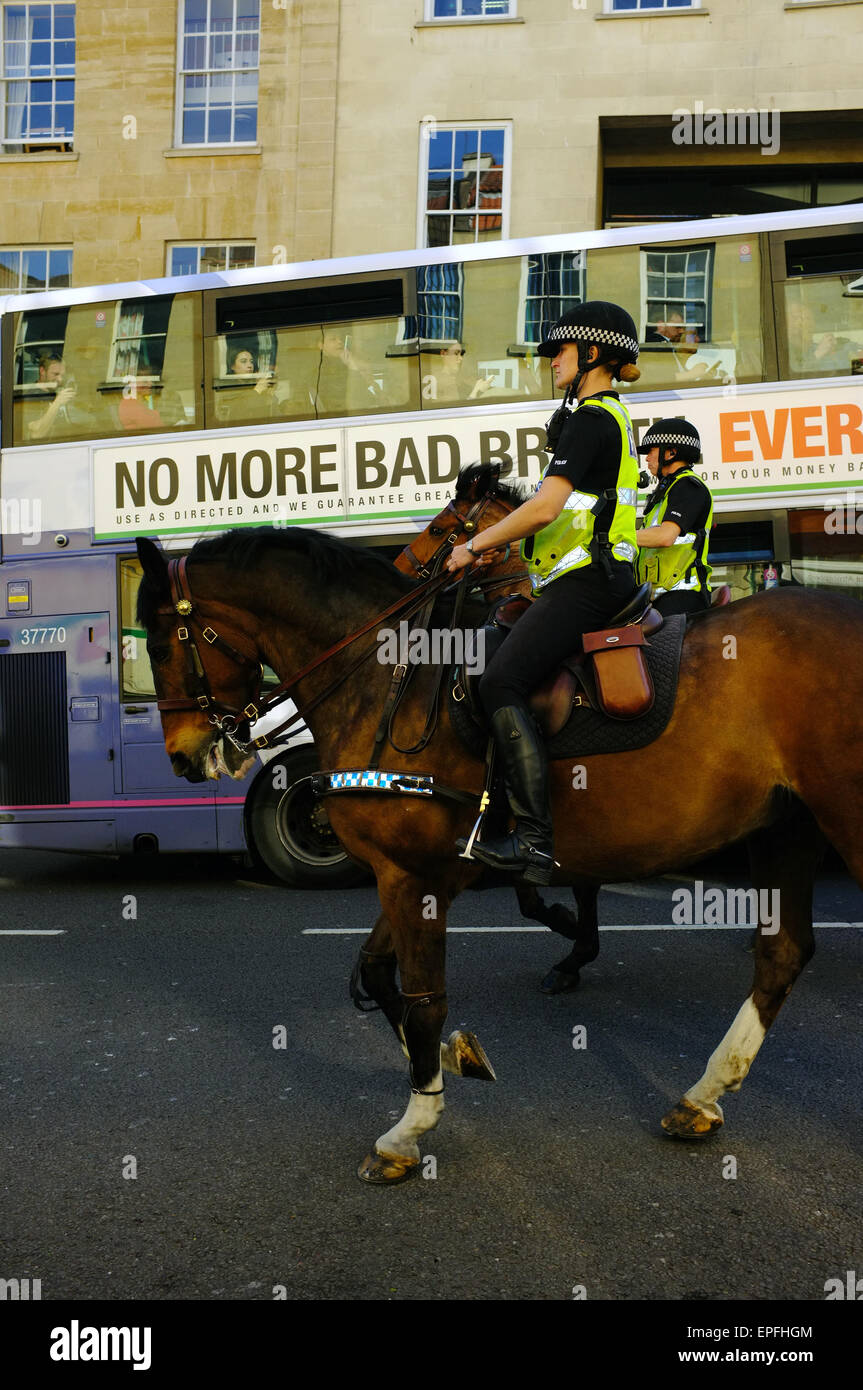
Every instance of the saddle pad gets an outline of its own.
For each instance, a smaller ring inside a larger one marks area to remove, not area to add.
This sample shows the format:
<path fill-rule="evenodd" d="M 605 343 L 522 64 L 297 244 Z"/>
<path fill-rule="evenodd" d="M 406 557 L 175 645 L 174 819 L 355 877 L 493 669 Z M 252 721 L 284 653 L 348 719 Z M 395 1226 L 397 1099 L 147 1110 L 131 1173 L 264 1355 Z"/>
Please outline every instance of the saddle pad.
<path fill-rule="evenodd" d="M 636 750 L 654 741 L 663 732 L 671 717 L 677 685 L 681 650 L 687 620 L 685 614 L 666 617 L 663 627 L 646 641 L 643 649 L 655 688 L 655 701 L 651 709 L 638 718 L 622 721 L 610 719 L 587 706 L 574 706 L 567 725 L 546 744 L 549 759 L 575 758 Z M 471 714 L 467 700 L 455 701 L 450 682 L 449 707 L 452 725 L 469 751 L 479 758 L 484 757 L 488 735 Z"/>

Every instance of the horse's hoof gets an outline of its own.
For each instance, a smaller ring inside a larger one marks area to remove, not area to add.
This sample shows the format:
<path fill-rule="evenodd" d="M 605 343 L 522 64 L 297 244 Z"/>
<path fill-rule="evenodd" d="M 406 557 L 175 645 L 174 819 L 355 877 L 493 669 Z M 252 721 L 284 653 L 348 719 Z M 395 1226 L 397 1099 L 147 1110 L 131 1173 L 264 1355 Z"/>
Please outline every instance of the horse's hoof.
<path fill-rule="evenodd" d="M 466 1078 L 496 1081 L 496 1075 L 486 1053 L 474 1032 L 457 1030 L 450 1035 L 447 1044 L 454 1070 L 459 1075 Z"/>
<path fill-rule="evenodd" d="M 543 980 L 540 986 L 541 992 L 546 995 L 555 995 L 573 991 L 578 988 L 580 976 L 578 971 L 572 973 L 553 968 Z"/>
<path fill-rule="evenodd" d="M 682 1139 L 703 1139 L 720 1128 L 724 1122 L 722 1112 L 718 1105 L 711 1106 L 713 1113 L 700 1109 L 684 1098 L 679 1101 L 663 1118 L 661 1122 L 663 1128 L 670 1137 Z"/>
<path fill-rule="evenodd" d="M 362 1161 L 357 1174 L 361 1181 L 373 1185 L 394 1185 L 406 1181 L 418 1170 L 419 1164 L 418 1160 L 392 1154 L 385 1155 L 374 1150 Z"/>

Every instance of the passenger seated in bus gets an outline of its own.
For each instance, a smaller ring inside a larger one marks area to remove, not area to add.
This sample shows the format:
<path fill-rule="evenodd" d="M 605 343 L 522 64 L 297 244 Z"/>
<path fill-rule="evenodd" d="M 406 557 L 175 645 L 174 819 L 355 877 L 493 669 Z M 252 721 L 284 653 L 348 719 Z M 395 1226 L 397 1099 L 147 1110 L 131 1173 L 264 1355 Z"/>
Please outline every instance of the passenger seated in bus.
<path fill-rule="evenodd" d="M 259 418 L 272 414 L 274 403 L 275 373 L 271 371 L 260 373 L 258 359 L 248 347 L 235 344 L 226 348 L 226 376 L 244 378 L 242 384 L 233 385 L 219 392 L 216 413 L 220 420 Z"/>
<path fill-rule="evenodd" d="M 174 428 L 188 425 L 181 397 L 177 391 L 163 388 L 152 375 L 140 372 L 136 375 L 127 377 L 117 409 L 118 424 L 123 430 L 136 431 Z"/>
<path fill-rule="evenodd" d="M 648 328 L 645 337 L 645 342 L 665 343 L 674 344 L 686 341 L 694 341 L 694 338 L 688 339 L 686 333 L 685 318 L 681 312 L 673 310 L 668 313 L 667 320 L 657 322 L 655 328 Z"/>
<path fill-rule="evenodd" d="M 464 370 L 466 349 L 459 340 L 442 344 L 434 360 L 434 373 L 423 376 L 423 399 L 444 402 L 466 401 L 480 398 L 495 386 L 495 379 L 490 376 L 476 377 Z"/>
<path fill-rule="evenodd" d="M 817 332 L 812 308 L 798 301 L 792 301 L 786 305 L 786 321 L 790 370 L 796 372 L 833 373 L 838 374 L 851 373 L 854 361 L 863 354 L 863 345 L 846 336 L 838 336 L 832 331 Z"/>
<path fill-rule="evenodd" d="M 64 359 L 54 354 L 46 354 L 39 358 L 37 386 L 47 395 L 51 396 L 50 402 L 37 418 L 28 422 L 26 432 L 29 439 L 43 439 L 59 433 L 66 433 L 76 427 L 69 413 L 77 393 L 77 386 L 72 378 L 67 379 Z"/>
<path fill-rule="evenodd" d="M 364 409 L 379 409 L 389 404 L 399 404 L 390 400 L 383 375 L 376 372 L 369 362 L 353 350 L 351 333 L 340 328 L 324 328 L 321 347 L 321 367 L 317 403 L 319 412 L 330 414 L 363 413 Z"/>

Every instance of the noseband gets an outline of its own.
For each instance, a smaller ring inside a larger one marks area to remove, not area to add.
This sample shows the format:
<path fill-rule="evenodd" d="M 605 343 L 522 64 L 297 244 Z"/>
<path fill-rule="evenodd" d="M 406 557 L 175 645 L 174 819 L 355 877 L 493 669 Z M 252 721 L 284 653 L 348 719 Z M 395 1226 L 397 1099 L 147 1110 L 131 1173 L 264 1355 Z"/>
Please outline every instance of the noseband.
<path fill-rule="evenodd" d="M 439 572 L 445 562 L 448 553 L 454 548 L 462 534 L 472 535 L 478 528 L 479 519 L 486 506 L 495 498 L 494 491 L 488 493 L 472 506 L 466 517 L 459 512 L 453 500 L 449 500 L 442 515 L 452 513 L 459 524 L 447 536 L 443 538 L 425 563 L 420 561 L 409 544 L 402 552 L 412 566 L 418 579 L 427 580 Z"/>

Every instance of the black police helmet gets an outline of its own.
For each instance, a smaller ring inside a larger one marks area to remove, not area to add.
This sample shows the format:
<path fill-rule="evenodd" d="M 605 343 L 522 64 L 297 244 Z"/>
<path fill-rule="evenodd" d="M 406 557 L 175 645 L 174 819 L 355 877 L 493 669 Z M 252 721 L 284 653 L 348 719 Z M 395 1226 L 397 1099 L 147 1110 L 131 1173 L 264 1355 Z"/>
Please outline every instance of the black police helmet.
<path fill-rule="evenodd" d="M 622 364 L 637 362 L 639 350 L 637 329 L 632 318 L 622 307 L 607 301 L 594 300 L 585 302 L 567 311 L 547 333 L 537 350 L 539 355 L 554 358 L 565 343 L 574 342 L 585 349 L 595 343 L 601 352 L 596 366 L 614 359 Z"/>
<path fill-rule="evenodd" d="M 658 445 L 661 449 L 670 448 L 676 449 L 678 458 L 690 463 L 696 463 L 701 454 L 701 441 L 696 427 L 688 421 L 679 417 L 674 417 L 656 421 L 643 436 L 637 450 L 639 454 L 645 454 L 652 448 Z"/>

